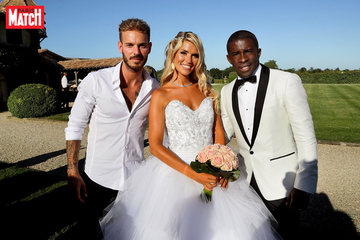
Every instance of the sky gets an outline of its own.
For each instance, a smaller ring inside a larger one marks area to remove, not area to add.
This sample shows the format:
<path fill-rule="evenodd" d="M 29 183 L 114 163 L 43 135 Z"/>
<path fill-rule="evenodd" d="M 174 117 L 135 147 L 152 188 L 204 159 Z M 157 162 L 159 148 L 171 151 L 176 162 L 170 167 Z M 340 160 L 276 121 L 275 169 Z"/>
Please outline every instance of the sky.
<path fill-rule="evenodd" d="M 207 69 L 216 68 L 222 70 L 230 66 L 226 58 L 226 42 L 232 33 L 239 30 L 249 30 L 257 36 L 261 53 L 260 62 L 264 63 L 270 60 L 275 60 L 280 69 L 301 68 L 311 68 L 349 70 L 360 69 L 360 0 L 274 0 L 270 1 L 264 0 L 245 1 L 241 0 L 185 0 L 181 1 L 165 0 L 150 1 L 112 0 L 63 0 L 59 1 L 49 0 L 34 0 L 37 4 L 45 8 L 45 25 L 48 37 L 41 42 L 41 48 L 45 48 L 62 56 L 74 58 L 100 58 L 121 57 L 117 44 L 119 40 L 118 27 L 122 20 L 130 18 L 139 18 L 145 20 L 151 28 L 151 35 L 150 40 L 153 45 L 147 64 L 160 71 L 164 66 L 165 54 L 164 50 L 168 42 L 174 38 L 179 31 L 192 31 L 200 37 L 204 46 Z"/>

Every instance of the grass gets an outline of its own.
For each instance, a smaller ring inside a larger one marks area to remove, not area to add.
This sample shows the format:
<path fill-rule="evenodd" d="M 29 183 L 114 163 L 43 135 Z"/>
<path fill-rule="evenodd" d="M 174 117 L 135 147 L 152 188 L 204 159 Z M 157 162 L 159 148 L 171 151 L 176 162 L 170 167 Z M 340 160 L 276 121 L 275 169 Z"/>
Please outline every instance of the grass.
<path fill-rule="evenodd" d="M 316 135 L 318 140 L 350 142 L 360 143 L 360 126 L 359 122 L 360 118 L 360 84 L 305 84 L 304 86 L 308 95 L 308 100 L 313 117 Z"/>
<path fill-rule="evenodd" d="M 308 100 L 313 118 L 316 135 L 318 140 L 347 142 L 360 143 L 360 94 L 360 84 L 303 84 L 308 96 Z M 219 93 L 225 84 L 218 84 L 213 86 Z"/>
<path fill-rule="evenodd" d="M 78 217 L 78 211 L 73 201 L 68 197 L 67 180 L 58 176 L 46 173 L 18 167 L 14 164 L 0 163 L 0 187 L 1 191 L 0 206 L 1 216 L 0 224 L 2 231 L 1 235 L 7 239 L 72 239 L 71 234 L 75 239 L 76 225 Z"/>
<path fill-rule="evenodd" d="M 42 119 L 47 119 L 59 121 L 67 121 L 69 120 L 68 116 L 70 115 L 70 111 L 65 111 L 67 112 L 64 112 L 56 114 L 50 116 L 42 117 Z"/>

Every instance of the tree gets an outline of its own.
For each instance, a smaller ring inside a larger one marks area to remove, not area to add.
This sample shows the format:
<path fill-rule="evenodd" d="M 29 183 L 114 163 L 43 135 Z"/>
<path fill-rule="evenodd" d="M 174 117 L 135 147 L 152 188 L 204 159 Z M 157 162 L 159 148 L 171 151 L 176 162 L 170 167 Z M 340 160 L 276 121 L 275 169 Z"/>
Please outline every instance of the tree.
<path fill-rule="evenodd" d="M 276 61 L 274 60 L 269 60 L 269 61 L 264 63 L 264 65 L 268 67 L 268 68 L 275 69 L 279 69 L 277 63 L 276 65 Z"/>
<path fill-rule="evenodd" d="M 323 71 L 321 69 L 317 68 L 313 70 L 313 73 L 322 73 Z"/>
<path fill-rule="evenodd" d="M 160 81 L 163 71 L 164 71 L 164 67 L 163 69 L 159 70 L 156 71 L 158 78 Z"/>
<path fill-rule="evenodd" d="M 289 69 L 285 70 L 285 71 L 293 73 L 295 73 L 295 68 L 293 68 Z"/>
<path fill-rule="evenodd" d="M 306 71 L 308 70 L 304 67 L 303 67 L 298 71 L 302 73 L 308 72 Z"/>
<path fill-rule="evenodd" d="M 220 79 L 222 76 L 222 71 L 217 68 L 213 68 L 209 70 L 209 72 L 210 76 L 214 79 Z"/>
<path fill-rule="evenodd" d="M 222 76 L 225 77 L 229 78 L 231 72 L 234 72 L 234 68 L 231 66 L 227 68 L 222 71 Z"/>

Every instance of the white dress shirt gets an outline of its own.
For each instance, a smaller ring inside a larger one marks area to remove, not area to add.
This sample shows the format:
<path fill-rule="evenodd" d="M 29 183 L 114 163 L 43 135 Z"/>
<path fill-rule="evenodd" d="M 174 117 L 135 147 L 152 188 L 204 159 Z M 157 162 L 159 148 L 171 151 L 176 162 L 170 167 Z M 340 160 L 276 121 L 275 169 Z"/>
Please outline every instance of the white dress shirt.
<path fill-rule="evenodd" d="M 143 149 L 144 147 L 144 134 L 147 126 L 151 95 L 154 90 L 160 87 L 160 84 L 155 80 L 143 69 L 144 80 L 138 97 L 135 102 L 130 112 L 120 88 L 120 74 L 121 62 L 117 66 L 100 70 L 89 74 L 79 85 L 79 91 L 71 111 L 68 126 L 65 130 L 66 134 L 66 140 L 81 140 L 89 119 L 90 121 L 85 164 L 85 173 L 95 182 L 110 189 L 121 190 L 124 182 L 139 166 L 144 157 Z"/>
<path fill-rule="evenodd" d="M 251 76 L 256 75 L 256 83 L 245 82 L 243 86 L 242 86 L 238 89 L 238 93 L 239 109 L 242 122 L 246 134 L 249 141 L 250 143 L 252 137 L 255 108 L 256 97 L 257 95 L 257 91 L 259 83 L 261 70 L 262 68 L 260 64 L 256 70 L 255 72 L 256 73 Z M 241 81 L 242 78 L 238 76 L 238 79 L 235 81 Z"/>

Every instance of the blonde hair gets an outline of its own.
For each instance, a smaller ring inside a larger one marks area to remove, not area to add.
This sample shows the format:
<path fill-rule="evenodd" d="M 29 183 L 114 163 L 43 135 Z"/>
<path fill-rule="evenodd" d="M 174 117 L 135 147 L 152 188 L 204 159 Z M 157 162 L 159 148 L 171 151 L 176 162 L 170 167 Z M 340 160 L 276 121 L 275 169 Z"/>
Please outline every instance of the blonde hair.
<path fill-rule="evenodd" d="M 191 79 L 198 82 L 198 87 L 201 93 L 205 95 L 205 97 L 211 97 L 213 101 L 216 113 L 219 113 L 218 100 L 218 93 L 207 81 L 206 73 L 205 56 L 204 49 L 201 41 L 199 37 L 195 33 L 189 32 L 179 32 L 175 38 L 169 42 L 165 49 L 166 55 L 165 65 L 163 73 L 161 79 L 161 84 L 163 85 L 170 81 L 174 74 L 175 67 L 174 66 L 173 61 L 177 52 L 181 47 L 183 45 L 184 41 L 188 41 L 194 44 L 197 49 L 199 54 L 199 58 L 196 66 L 194 71 L 190 75 Z"/>

